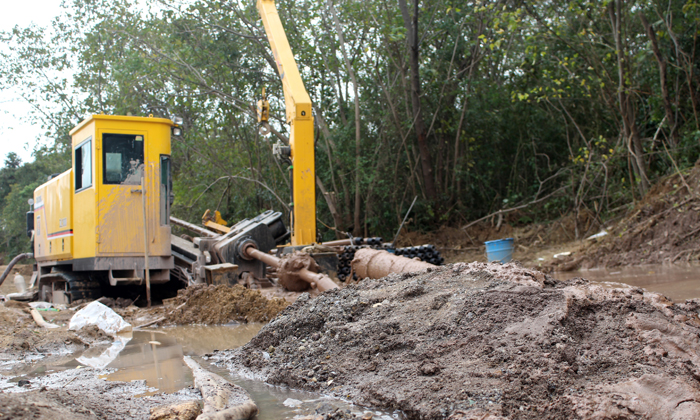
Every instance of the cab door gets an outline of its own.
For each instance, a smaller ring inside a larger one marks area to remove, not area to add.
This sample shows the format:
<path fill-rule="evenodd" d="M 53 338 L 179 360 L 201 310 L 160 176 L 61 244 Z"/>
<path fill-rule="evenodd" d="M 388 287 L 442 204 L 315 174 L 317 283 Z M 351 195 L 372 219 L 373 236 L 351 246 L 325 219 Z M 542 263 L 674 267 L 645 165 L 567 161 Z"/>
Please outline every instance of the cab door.
<path fill-rule="evenodd" d="M 105 129 L 98 131 L 97 136 L 99 140 L 97 152 L 99 161 L 97 179 L 99 184 L 98 211 L 98 253 L 103 256 L 135 256 L 144 254 L 144 219 L 142 191 L 142 177 L 145 177 L 147 192 L 149 187 L 149 177 L 153 177 L 147 160 L 148 152 L 147 131 Z"/>

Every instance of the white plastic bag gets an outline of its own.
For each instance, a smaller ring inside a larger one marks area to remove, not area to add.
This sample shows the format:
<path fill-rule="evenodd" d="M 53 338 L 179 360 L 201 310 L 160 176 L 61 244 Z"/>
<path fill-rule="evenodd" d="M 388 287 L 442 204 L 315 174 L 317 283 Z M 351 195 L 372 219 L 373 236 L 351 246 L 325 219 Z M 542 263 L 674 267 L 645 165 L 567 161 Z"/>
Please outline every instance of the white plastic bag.
<path fill-rule="evenodd" d="M 128 332 L 132 331 L 132 326 L 128 323 L 119 315 L 111 309 L 99 302 L 95 301 L 89 304 L 84 308 L 77 312 L 71 319 L 69 325 L 69 330 L 79 330 L 84 327 L 90 325 L 95 325 L 104 332 L 111 335 L 115 335 L 122 332 Z"/>
<path fill-rule="evenodd" d="M 101 352 L 99 355 L 93 356 L 89 355 L 90 349 L 75 360 L 80 364 L 98 369 L 102 369 L 108 366 L 111 362 L 115 360 L 119 354 L 125 347 L 132 338 L 129 336 L 117 336 L 115 340 L 110 347 Z"/>

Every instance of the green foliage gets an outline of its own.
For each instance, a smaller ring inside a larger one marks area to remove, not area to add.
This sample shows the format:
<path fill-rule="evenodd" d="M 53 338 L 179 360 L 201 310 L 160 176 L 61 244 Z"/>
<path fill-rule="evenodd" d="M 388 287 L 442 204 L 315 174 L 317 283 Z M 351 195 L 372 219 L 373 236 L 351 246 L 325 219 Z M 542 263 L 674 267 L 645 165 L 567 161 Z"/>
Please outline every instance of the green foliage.
<path fill-rule="evenodd" d="M 574 2 L 519 2 L 448 0 L 421 3 L 418 15 L 421 104 L 438 200 L 427 201 L 413 113 L 407 30 L 397 3 L 342 1 L 334 2 L 344 41 L 342 45 L 326 0 L 279 1 L 277 7 L 313 105 L 317 124 L 316 154 L 317 174 L 328 195 L 317 194 L 319 231 L 328 240 L 338 231 L 353 231 L 357 177 L 363 233 L 392 237 L 414 196 L 419 196 L 409 228 L 427 230 L 442 224 L 464 223 L 494 211 L 538 200 L 520 223 L 551 218 L 586 206 L 601 215 L 638 197 L 639 173 L 630 173 L 631 157 L 624 128 L 634 126 L 643 151 L 642 169 L 652 181 L 675 170 L 693 165 L 700 155 L 696 41 L 700 15 L 697 4 L 687 0 L 627 2 L 617 11 L 614 3 L 589 0 Z M 8 46 L 0 64 L 0 88 L 23 86 L 22 94 L 37 107 L 33 117 L 56 141 L 55 147 L 37 153 L 37 165 L 55 154 L 67 169 L 68 130 L 87 112 L 184 117 L 185 135 L 172 141 L 176 216 L 197 221 L 206 208 L 218 208 L 231 223 L 266 209 L 282 210 L 290 199 L 288 170 L 273 159 L 271 151 L 276 136 L 260 137 L 252 106 L 265 86 L 272 107 L 271 124 L 283 137 L 288 135 L 282 87 L 254 2 L 203 0 L 179 3 L 73 0 L 51 28 L 19 28 L 1 35 Z M 24 165 L 13 163 L 0 170 L 0 196 L 15 197 L 39 179 L 18 177 Z M 358 154 L 355 147 L 354 89 L 341 50 L 347 51 L 358 85 L 361 146 Z M 660 86 L 660 68 L 640 15 L 651 21 L 667 71 L 665 91 Z M 610 12 L 621 15 L 621 49 L 616 45 Z M 13 223 L 3 208 L 5 237 Z M 625 94 L 630 105 L 624 113 L 619 101 Z M 669 101 L 675 121 L 666 114 L 665 100 Z M 44 176 L 49 166 L 33 169 Z"/>
<path fill-rule="evenodd" d="M 65 171 L 70 165 L 70 155 L 64 151 L 37 149 L 34 154 L 35 161 L 27 163 L 21 163 L 17 156 L 11 153 L 6 158 L 4 167 L 0 169 L 0 257 L 12 258 L 16 254 L 31 251 L 28 237 L 26 235 L 26 213 L 29 209 L 27 201 L 32 198 L 34 189 L 46 181 L 48 175 Z"/>

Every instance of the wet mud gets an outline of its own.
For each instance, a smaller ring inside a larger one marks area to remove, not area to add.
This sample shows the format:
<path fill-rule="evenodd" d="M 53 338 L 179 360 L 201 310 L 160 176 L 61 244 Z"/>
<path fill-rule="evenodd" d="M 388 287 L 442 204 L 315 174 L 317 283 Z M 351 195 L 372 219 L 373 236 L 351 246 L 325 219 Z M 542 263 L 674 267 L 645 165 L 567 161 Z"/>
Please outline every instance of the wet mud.
<path fill-rule="evenodd" d="M 700 283 L 699 278 L 700 266 L 696 265 L 687 266 L 675 265 L 635 266 L 619 267 L 611 269 L 603 269 L 583 270 L 571 272 L 558 272 L 552 273 L 553 277 L 562 280 L 580 277 L 609 288 L 640 287 L 648 291 L 662 294 L 674 302 L 683 302 L 688 299 L 700 298 Z"/>
<path fill-rule="evenodd" d="M 171 394 L 159 394 L 151 396 L 143 396 L 148 392 L 153 390 L 144 380 L 127 382 L 110 381 L 100 377 L 111 371 L 84 367 L 83 368 L 51 373 L 43 376 L 30 379 L 18 386 L 4 377 L 0 377 L 0 419 L 23 418 L 80 419 L 84 418 L 117 419 L 145 419 L 149 417 L 151 409 L 165 405 L 201 399 L 201 393 L 193 388 L 186 388 Z"/>
<path fill-rule="evenodd" d="M 563 282 L 514 264 L 456 264 L 421 273 L 394 275 L 378 280 L 368 280 L 312 298 L 303 295 L 241 349 L 214 353 L 211 358 L 216 364 L 248 377 L 294 388 L 326 393 L 369 406 L 401 411 L 410 419 L 465 419 L 502 418 L 523 419 L 600 418 L 637 419 L 700 418 L 700 322 L 698 315 L 700 300 L 674 304 L 661 296 L 638 288 L 608 289 L 579 278 Z"/>

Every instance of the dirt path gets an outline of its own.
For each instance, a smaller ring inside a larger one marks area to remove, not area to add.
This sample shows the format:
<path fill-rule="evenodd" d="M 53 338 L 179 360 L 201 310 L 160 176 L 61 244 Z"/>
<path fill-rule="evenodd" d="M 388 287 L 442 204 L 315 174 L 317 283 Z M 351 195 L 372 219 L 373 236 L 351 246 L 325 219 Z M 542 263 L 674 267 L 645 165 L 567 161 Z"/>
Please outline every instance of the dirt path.
<path fill-rule="evenodd" d="M 640 289 L 608 290 L 579 279 L 562 283 L 513 264 L 503 265 L 476 263 L 448 266 L 429 273 L 391 276 L 326 293 L 314 299 L 303 296 L 263 329 L 249 344 L 237 350 L 215 353 L 213 361 L 234 371 L 280 385 L 328 393 L 370 406 L 402 410 L 411 419 L 459 419 L 506 418 L 519 419 L 604 418 L 637 419 L 700 418 L 700 351 L 698 301 L 672 305 L 659 295 L 645 293 Z"/>

